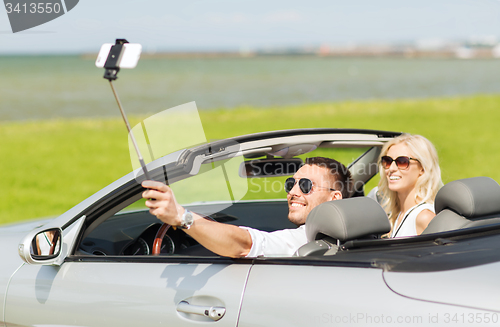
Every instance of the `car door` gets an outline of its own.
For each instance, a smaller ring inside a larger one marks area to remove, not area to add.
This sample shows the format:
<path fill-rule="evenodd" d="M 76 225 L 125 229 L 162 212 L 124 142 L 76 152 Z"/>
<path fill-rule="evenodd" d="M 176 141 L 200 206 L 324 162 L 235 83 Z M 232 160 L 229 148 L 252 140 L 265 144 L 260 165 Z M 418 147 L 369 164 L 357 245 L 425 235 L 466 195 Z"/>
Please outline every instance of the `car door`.
<path fill-rule="evenodd" d="M 351 261 L 336 261 L 326 258 L 318 257 L 314 258 L 268 258 L 256 259 L 250 273 L 244 295 L 238 327 L 261 326 L 381 326 L 391 325 L 400 326 L 422 326 L 454 324 L 450 317 L 467 317 L 480 314 L 484 316 L 484 312 L 473 308 L 449 305 L 428 300 L 422 301 L 395 293 L 385 283 L 382 268 L 371 264 L 369 260 Z M 456 324 L 454 325 L 469 326 L 466 324 Z"/>
<path fill-rule="evenodd" d="M 64 228 L 62 254 L 50 264 L 35 263 L 22 265 L 11 278 L 8 288 L 5 306 L 5 320 L 7 325 L 24 326 L 44 325 L 85 326 L 158 326 L 162 325 L 189 326 L 201 323 L 223 326 L 236 326 L 242 297 L 252 260 L 235 260 L 214 255 L 205 256 L 189 254 L 179 255 L 123 255 L 123 250 L 113 253 L 111 249 L 131 243 L 146 225 L 148 231 L 157 226 L 147 221 L 147 216 L 140 212 L 113 217 L 91 232 L 85 231 L 86 215 Z M 98 255 L 80 250 L 88 240 L 94 240 L 99 248 L 108 252 Z M 53 225 L 64 226 L 65 218 L 61 216 Z M 25 247 L 29 247 L 32 236 L 27 235 Z M 36 229 L 30 234 L 37 235 Z M 97 234 L 97 238 L 90 237 Z"/>
<path fill-rule="evenodd" d="M 350 325 L 363 326 L 367 324 L 366 318 L 378 316 L 390 310 L 390 301 L 383 305 L 378 304 L 396 297 L 383 283 L 381 270 L 347 264 L 330 265 L 317 260 L 292 258 L 288 259 L 269 259 L 257 260 L 250 274 L 243 301 L 239 326 L 346 326 Z"/>
<path fill-rule="evenodd" d="M 221 258 L 185 258 L 181 260 L 172 258 L 110 258 L 97 256 L 93 258 L 69 258 L 60 266 L 23 265 L 13 277 L 8 290 L 6 309 L 6 323 L 18 326 L 50 325 L 79 326 L 158 326 L 162 325 L 191 326 L 204 321 L 207 326 L 216 322 L 218 326 L 236 326 L 239 314 L 240 304 L 251 261 L 236 263 L 229 259 Z M 213 319 L 206 317 L 206 313 L 219 315 L 220 319 Z"/>

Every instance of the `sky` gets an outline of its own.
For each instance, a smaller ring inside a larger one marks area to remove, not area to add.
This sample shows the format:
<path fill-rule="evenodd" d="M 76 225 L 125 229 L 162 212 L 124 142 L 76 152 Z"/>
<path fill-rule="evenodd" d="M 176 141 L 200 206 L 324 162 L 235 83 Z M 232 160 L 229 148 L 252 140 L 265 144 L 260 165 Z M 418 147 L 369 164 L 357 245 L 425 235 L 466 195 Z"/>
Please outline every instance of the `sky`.
<path fill-rule="evenodd" d="M 291 47 L 315 47 L 323 44 L 332 45 L 347 45 L 371 43 L 393 43 L 420 40 L 431 42 L 435 40 L 459 40 L 490 37 L 500 39 L 500 0 L 311 0 L 307 1 L 299 0 L 207 0 L 203 1 L 187 0 L 80 0 L 76 7 L 62 16 L 44 24 L 21 32 L 12 33 L 6 9 L 0 9 L 0 54 L 32 54 L 87 53 L 97 52 L 103 43 L 113 43 L 116 38 L 125 38 L 132 43 L 141 43 L 145 52 L 180 51 L 247 51 Z"/>

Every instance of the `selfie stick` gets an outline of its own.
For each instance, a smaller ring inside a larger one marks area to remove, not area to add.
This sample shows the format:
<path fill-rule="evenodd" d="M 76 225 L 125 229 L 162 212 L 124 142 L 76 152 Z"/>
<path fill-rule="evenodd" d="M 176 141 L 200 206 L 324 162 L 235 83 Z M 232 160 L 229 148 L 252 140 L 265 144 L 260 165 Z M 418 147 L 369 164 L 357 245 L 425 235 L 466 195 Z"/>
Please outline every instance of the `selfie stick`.
<path fill-rule="evenodd" d="M 126 43 L 130 43 L 125 39 L 116 39 L 116 44 L 111 47 L 109 54 L 104 65 L 105 71 L 104 78 L 109 80 L 111 87 L 119 108 L 132 142 L 137 154 L 138 158 L 146 179 L 151 180 L 149 174 L 133 133 L 116 91 L 114 87 L 113 80 L 117 80 L 117 74 L 120 69 L 118 66 L 124 49 L 123 45 Z"/>

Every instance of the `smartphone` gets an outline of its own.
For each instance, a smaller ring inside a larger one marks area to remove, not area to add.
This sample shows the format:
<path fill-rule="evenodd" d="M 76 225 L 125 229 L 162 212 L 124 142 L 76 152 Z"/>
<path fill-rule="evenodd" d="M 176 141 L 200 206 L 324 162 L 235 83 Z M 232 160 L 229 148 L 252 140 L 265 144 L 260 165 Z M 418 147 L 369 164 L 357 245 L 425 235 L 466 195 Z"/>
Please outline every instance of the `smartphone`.
<path fill-rule="evenodd" d="M 118 68 L 135 68 L 139 60 L 142 49 L 142 45 L 135 43 L 124 43 L 123 46 L 123 50 L 121 54 L 121 57 L 118 63 Z M 111 48 L 115 44 L 107 43 L 103 44 L 99 52 L 95 65 L 100 68 L 103 68 L 104 66 Z"/>

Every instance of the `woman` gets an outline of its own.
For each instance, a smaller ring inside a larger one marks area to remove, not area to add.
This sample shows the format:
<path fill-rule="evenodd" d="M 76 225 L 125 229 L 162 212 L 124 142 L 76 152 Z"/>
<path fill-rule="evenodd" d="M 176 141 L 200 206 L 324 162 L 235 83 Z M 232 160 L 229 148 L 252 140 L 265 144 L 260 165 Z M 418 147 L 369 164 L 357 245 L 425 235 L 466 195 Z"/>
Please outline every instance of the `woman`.
<path fill-rule="evenodd" d="M 439 189 L 443 184 L 436 150 L 430 141 L 419 135 L 403 134 L 388 142 L 382 149 L 380 160 L 380 166 L 381 178 L 379 184 L 379 191 L 383 198 L 381 203 L 388 214 L 392 229 L 388 236 L 393 237 L 413 236 L 421 234 L 435 215 L 434 208 L 434 199 Z"/>

